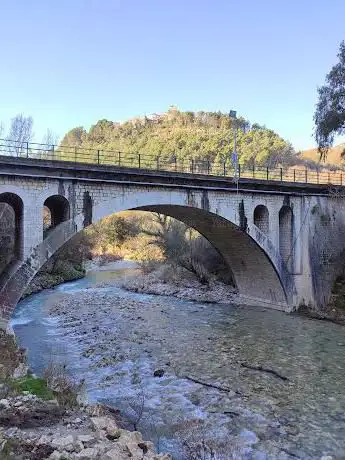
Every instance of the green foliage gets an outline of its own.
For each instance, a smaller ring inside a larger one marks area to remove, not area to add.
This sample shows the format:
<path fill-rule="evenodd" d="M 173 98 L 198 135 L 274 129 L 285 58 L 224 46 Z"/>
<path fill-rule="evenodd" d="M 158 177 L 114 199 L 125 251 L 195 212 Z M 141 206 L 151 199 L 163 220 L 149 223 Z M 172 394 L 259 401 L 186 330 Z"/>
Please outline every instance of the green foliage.
<path fill-rule="evenodd" d="M 119 245 L 123 244 L 125 240 L 136 235 L 137 231 L 135 227 L 131 223 L 131 222 L 122 217 L 116 216 L 112 216 L 112 218 L 105 221 L 104 225 L 102 227 L 102 231 L 106 233 L 107 237 L 108 243 L 113 245 L 117 244 Z"/>
<path fill-rule="evenodd" d="M 39 378 L 35 378 L 31 376 L 27 376 L 20 379 L 11 379 L 8 384 L 12 390 L 18 393 L 22 393 L 26 391 L 39 397 L 46 400 L 50 400 L 55 398 L 54 394 L 47 386 L 45 379 Z"/>
<path fill-rule="evenodd" d="M 62 140 L 61 144 L 63 145 L 76 146 L 81 146 L 85 140 L 87 136 L 87 133 L 83 127 L 76 127 L 71 130 L 66 134 Z"/>
<path fill-rule="evenodd" d="M 341 42 L 338 55 L 339 61 L 326 76 L 326 84 L 318 89 L 318 101 L 314 117 L 315 125 L 315 138 L 318 144 L 321 155 L 324 159 L 326 157 L 328 150 L 333 144 L 335 135 L 345 134 L 345 41 Z"/>
<path fill-rule="evenodd" d="M 212 162 L 216 161 L 229 164 L 229 153 L 233 148 L 234 123 L 236 123 L 237 141 L 237 147 L 241 164 L 245 166 L 255 163 L 260 165 L 271 166 L 278 164 L 288 164 L 292 161 L 294 154 L 292 146 L 273 131 L 257 124 L 251 126 L 249 122 L 243 118 L 239 118 L 235 121 L 220 112 L 181 112 L 175 107 L 171 107 L 167 113 L 150 117 L 138 118 L 121 123 L 117 123 L 106 120 L 101 120 L 91 127 L 88 133 L 81 127 L 75 128 L 66 134 L 60 145 L 68 147 L 77 146 L 94 150 L 110 150 L 121 151 L 123 160 L 130 165 L 130 157 L 136 166 L 139 152 L 142 156 L 140 165 L 145 166 L 145 155 L 149 155 L 162 161 L 172 163 L 176 160 L 188 162 L 192 159 L 197 161 Z M 112 153 L 103 153 L 111 159 Z M 73 153 L 70 153 L 71 159 L 73 161 Z M 63 149 L 71 152 L 74 149 Z"/>
<path fill-rule="evenodd" d="M 139 233 L 139 229 L 135 221 L 135 220 L 115 215 L 112 215 L 95 224 L 87 230 L 87 237 L 91 247 L 99 246 L 104 248 L 104 252 L 108 246 L 121 246 L 126 240 L 135 236 Z"/>

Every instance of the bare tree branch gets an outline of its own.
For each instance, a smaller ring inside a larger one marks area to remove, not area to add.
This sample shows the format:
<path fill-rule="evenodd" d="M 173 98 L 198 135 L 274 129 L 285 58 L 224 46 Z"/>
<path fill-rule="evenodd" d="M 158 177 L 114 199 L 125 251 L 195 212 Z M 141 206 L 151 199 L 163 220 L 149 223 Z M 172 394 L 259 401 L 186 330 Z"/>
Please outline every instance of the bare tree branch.
<path fill-rule="evenodd" d="M 59 136 L 55 132 L 48 128 L 42 139 L 42 144 L 46 144 L 50 146 L 54 146 L 58 144 L 59 140 Z"/>
<path fill-rule="evenodd" d="M 26 149 L 27 143 L 31 141 L 33 137 L 33 130 L 32 132 L 33 125 L 33 121 L 32 116 L 26 117 L 22 114 L 17 114 L 11 121 L 10 131 L 7 138 L 10 143 L 11 152 L 16 153 L 17 157 Z"/>

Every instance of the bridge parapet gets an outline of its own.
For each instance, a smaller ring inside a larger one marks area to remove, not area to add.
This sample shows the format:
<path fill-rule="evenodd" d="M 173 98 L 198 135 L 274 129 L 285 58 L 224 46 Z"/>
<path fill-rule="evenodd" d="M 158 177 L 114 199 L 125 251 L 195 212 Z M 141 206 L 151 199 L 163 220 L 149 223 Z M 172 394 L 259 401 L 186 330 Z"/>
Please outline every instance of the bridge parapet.
<path fill-rule="evenodd" d="M 88 167 L 97 166 L 103 166 L 109 169 L 138 169 L 143 171 L 148 170 L 159 172 L 182 173 L 193 175 L 224 177 L 230 178 L 237 183 L 244 179 L 248 179 L 271 182 L 309 184 L 345 185 L 345 172 L 340 167 L 338 171 L 331 171 L 319 165 L 314 168 L 297 166 L 289 167 L 285 166 L 269 167 L 260 165 L 244 166 L 240 164 L 235 167 L 229 160 L 219 161 L 200 160 L 192 158 L 181 159 L 173 154 L 152 155 L 138 152 L 137 154 L 115 150 L 107 150 L 100 148 L 88 148 L 77 146 L 69 146 L 35 143 L 0 139 L 0 154 L 14 163 L 19 159 L 24 159 L 36 162 L 42 162 L 60 163 L 70 167 L 83 165 Z"/>

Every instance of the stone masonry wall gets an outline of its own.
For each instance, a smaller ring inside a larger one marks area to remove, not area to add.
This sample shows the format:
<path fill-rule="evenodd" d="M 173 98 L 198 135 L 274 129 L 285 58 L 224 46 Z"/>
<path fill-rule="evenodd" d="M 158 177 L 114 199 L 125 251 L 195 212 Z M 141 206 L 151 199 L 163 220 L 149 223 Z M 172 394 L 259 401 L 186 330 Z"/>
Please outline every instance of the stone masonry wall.
<path fill-rule="evenodd" d="M 42 220 L 43 204 L 48 197 L 55 195 L 62 195 L 69 201 L 71 213 L 71 221 L 74 231 L 80 231 L 86 226 L 108 215 L 122 210 L 143 208 L 153 210 L 160 206 L 163 211 L 180 219 L 194 227 L 207 237 L 213 245 L 222 252 L 232 269 L 241 294 L 257 303 L 258 299 L 282 309 L 291 309 L 303 302 L 313 304 L 321 298 L 320 290 L 317 286 L 319 273 L 327 272 L 328 285 L 334 273 L 333 268 L 322 271 L 315 261 L 317 242 L 309 244 L 313 236 L 318 230 L 313 218 L 305 217 L 306 200 L 303 196 L 261 192 L 244 192 L 233 190 L 217 190 L 197 189 L 186 186 L 161 186 L 134 184 L 124 184 L 108 181 L 101 181 L 82 179 L 28 178 L 0 176 L 0 202 L 2 193 L 14 193 L 22 199 L 24 204 L 24 260 L 30 260 L 31 267 L 26 270 L 32 274 L 38 264 L 32 261 L 40 253 L 40 261 L 50 257 L 54 248 L 47 248 L 43 241 Z M 289 271 L 284 264 L 280 252 L 279 212 L 283 206 L 289 206 L 293 213 L 292 226 L 292 238 L 293 254 Z M 269 213 L 268 232 L 262 232 L 254 223 L 254 209 L 260 205 L 266 206 Z M 329 230 L 335 231 L 337 240 L 342 238 L 338 223 L 332 221 Z M 326 204 L 333 209 L 338 206 L 328 204 L 329 198 L 322 198 L 321 214 Z M 336 246 L 336 251 L 341 249 L 343 243 L 339 242 Z M 326 244 L 322 243 L 323 250 L 326 251 Z M 310 251 L 314 251 L 314 259 L 310 255 Z M 333 264 L 334 254 L 329 265 Z M 45 252 L 42 257 L 43 247 Z"/>

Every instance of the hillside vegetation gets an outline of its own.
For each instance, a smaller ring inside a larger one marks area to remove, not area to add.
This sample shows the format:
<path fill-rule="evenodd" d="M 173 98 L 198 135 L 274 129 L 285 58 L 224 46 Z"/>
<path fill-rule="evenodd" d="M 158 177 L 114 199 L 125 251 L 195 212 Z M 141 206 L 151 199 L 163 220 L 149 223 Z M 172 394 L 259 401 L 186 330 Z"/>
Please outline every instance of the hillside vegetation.
<path fill-rule="evenodd" d="M 336 166 L 343 166 L 344 164 L 345 142 L 329 149 L 326 159 L 325 164 Z M 298 154 L 298 157 L 304 160 L 310 160 L 314 162 L 319 162 L 320 154 L 317 148 L 312 149 L 304 150 Z"/>
<path fill-rule="evenodd" d="M 250 167 L 254 164 L 272 167 L 279 165 L 290 165 L 300 161 L 296 156 L 291 144 L 283 139 L 275 132 L 257 124 L 252 124 L 243 118 L 235 120 L 230 119 L 228 115 L 220 112 L 182 112 L 172 106 L 167 112 L 159 115 L 134 119 L 121 123 L 114 122 L 104 119 L 99 121 L 87 131 L 82 127 L 73 128 L 63 138 L 61 145 L 107 150 L 118 150 L 128 155 L 139 154 L 148 154 L 166 161 L 186 159 L 203 160 L 220 162 L 229 161 L 229 151 L 233 151 L 233 123 L 236 123 L 237 135 L 237 148 L 241 165 Z"/>

